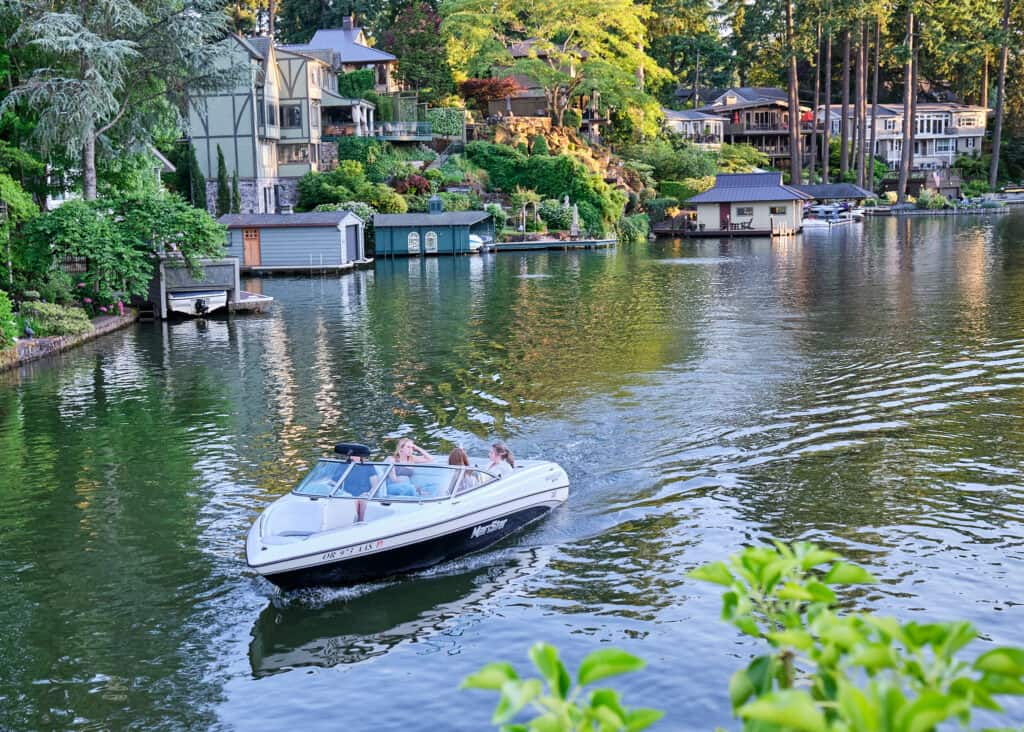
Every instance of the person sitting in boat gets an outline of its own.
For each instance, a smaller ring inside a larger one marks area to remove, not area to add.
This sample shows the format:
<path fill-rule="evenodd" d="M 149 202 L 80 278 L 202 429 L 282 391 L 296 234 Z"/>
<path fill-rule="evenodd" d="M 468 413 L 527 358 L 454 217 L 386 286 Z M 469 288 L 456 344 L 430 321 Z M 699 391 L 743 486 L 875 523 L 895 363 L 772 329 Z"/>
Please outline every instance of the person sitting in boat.
<path fill-rule="evenodd" d="M 356 522 L 362 522 L 365 516 L 366 502 L 363 498 L 371 493 L 376 484 L 376 469 L 372 466 L 363 464 L 363 457 L 354 454 L 349 459 L 353 464 L 351 469 L 346 478 L 342 487 L 343 491 L 349 495 L 359 498 L 356 503 Z"/>
<path fill-rule="evenodd" d="M 514 457 L 510 449 L 502 441 L 493 443 L 489 453 L 490 463 L 486 470 L 499 478 L 503 478 L 510 474 L 515 467 Z"/>
<path fill-rule="evenodd" d="M 471 470 L 464 470 L 455 487 L 455 492 L 459 493 L 467 491 L 477 487 L 478 483 L 478 477 L 476 472 Z M 448 461 L 448 465 L 468 468 L 470 464 L 468 455 L 464 449 L 460 447 L 456 447 L 451 451 Z"/>
<path fill-rule="evenodd" d="M 418 446 L 409 438 L 401 438 L 397 441 L 395 452 L 385 461 L 396 465 L 387 473 L 387 495 L 394 496 L 414 496 L 416 492 L 412 482 L 412 477 L 415 471 L 410 465 L 433 462 L 433 458 Z"/>

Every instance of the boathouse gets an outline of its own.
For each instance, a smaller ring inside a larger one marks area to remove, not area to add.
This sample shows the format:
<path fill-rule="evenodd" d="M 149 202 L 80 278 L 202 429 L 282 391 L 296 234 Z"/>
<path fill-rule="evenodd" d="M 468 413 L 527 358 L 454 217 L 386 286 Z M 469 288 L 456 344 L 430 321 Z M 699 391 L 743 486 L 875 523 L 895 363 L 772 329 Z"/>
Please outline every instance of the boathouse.
<path fill-rule="evenodd" d="M 468 254 L 476 248 L 471 245 L 470 236 L 481 237 L 476 241 L 493 240 L 493 224 L 491 215 L 485 211 L 462 211 L 444 212 L 441 198 L 434 196 L 428 200 L 428 213 L 378 214 L 374 216 L 375 253 L 377 257 L 396 256 L 411 256 L 441 254 Z"/>
<path fill-rule="evenodd" d="M 689 199 L 687 203 L 693 205 L 697 212 L 697 228 L 685 233 L 700 236 L 762 236 L 783 235 L 801 231 L 803 215 L 803 203 L 814 197 L 782 183 L 782 174 L 778 172 L 717 174 L 714 187 Z"/>
<path fill-rule="evenodd" d="M 314 271 L 348 269 L 365 260 L 364 221 L 350 211 L 330 211 L 326 212 L 263 214 L 230 214 L 220 217 L 219 222 L 228 227 L 228 255 L 240 258 L 242 271 Z"/>
<path fill-rule="evenodd" d="M 830 184 L 815 184 L 793 185 L 791 187 L 805 194 L 812 196 L 814 200 L 821 202 L 846 201 L 855 201 L 860 202 L 866 199 L 875 197 L 873 193 L 853 183 L 832 183 Z"/>

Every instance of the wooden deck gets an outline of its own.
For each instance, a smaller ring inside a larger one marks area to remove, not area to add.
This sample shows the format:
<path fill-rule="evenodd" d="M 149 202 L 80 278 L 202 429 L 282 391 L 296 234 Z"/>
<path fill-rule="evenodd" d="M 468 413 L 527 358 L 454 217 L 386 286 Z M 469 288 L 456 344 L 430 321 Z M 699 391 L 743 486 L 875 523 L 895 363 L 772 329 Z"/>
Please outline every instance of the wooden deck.
<path fill-rule="evenodd" d="M 587 239 L 569 240 L 549 239 L 533 241 L 513 241 L 492 243 L 488 245 L 488 252 L 513 251 L 589 249 L 607 248 L 617 243 L 616 237 L 607 239 Z"/>

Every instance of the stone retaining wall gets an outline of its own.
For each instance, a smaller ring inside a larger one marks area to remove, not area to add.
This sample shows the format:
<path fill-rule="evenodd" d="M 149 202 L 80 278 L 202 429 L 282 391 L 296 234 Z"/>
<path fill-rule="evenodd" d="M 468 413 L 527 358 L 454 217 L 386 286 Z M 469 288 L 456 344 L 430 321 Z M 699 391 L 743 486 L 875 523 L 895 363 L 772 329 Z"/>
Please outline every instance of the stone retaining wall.
<path fill-rule="evenodd" d="M 19 339 L 14 347 L 0 351 L 0 371 L 11 369 L 32 361 L 57 354 L 100 336 L 128 326 L 139 318 L 137 311 L 132 310 L 123 316 L 102 316 L 92 320 L 93 330 L 87 333 L 75 336 L 58 336 L 28 339 Z"/>

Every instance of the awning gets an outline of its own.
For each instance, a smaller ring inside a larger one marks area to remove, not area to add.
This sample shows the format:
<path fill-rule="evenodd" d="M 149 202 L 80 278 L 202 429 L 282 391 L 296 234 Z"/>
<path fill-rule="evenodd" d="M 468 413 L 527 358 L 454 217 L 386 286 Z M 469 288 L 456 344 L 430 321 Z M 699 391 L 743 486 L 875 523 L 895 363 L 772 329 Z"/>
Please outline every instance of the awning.
<path fill-rule="evenodd" d="M 364 99 L 348 98 L 340 96 L 326 89 L 322 89 L 321 106 L 324 108 L 343 107 L 347 108 L 352 107 L 361 107 L 365 109 L 375 109 L 375 104 Z"/>

